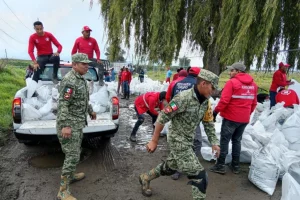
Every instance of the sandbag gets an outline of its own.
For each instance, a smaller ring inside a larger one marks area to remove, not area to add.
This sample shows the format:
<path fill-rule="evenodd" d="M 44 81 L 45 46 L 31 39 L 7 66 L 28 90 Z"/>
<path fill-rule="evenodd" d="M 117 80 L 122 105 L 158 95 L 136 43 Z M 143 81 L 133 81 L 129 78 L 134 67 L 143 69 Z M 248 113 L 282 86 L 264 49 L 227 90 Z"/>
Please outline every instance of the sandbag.
<path fill-rule="evenodd" d="M 37 109 L 39 109 L 44 106 L 44 103 L 43 103 L 39 101 L 38 101 L 37 97 L 33 97 L 31 98 L 26 98 L 24 99 L 24 103 L 28 104 Z"/>
<path fill-rule="evenodd" d="M 282 183 L 282 195 L 281 200 L 299 200 L 300 198 L 300 184 L 288 173 L 287 173 L 283 176 Z"/>
<path fill-rule="evenodd" d="M 169 122 L 165 124 L 163 130 L 162 129 L 161 134 L 168 134 L 169 130 L 169 128 L 170 122 Z"/>
<path fill-rule="evenodd" d="M 36 89 L 37 95 L 38 93 L 38 98 L 42 100 L 40 101 L 48 101 L 46 100 L 51 99 L 51 94 L 50 90 L 47 85 L 42 85 L 42 86 Z"/>
<path fill-rule="evenodd" d="M 299 105 L 294 105 L 294 113 L 288 118 L 287 118 L 285 122 L 282 126 L 282 131 L 286 139 L 289 143 L 300 143 L 300 109 Z"/>
<path fill-rule="evenodd" d="M 91 95 L 90 96 L 90 100 L 92 103 L 93 104 L 98 104 L 103 106 L 107 106 L 109 101 L 108 93 L 107 88 L 107 86 L 102 86 L 99 90 L 98 92 L 94 93 Z"/>
<path fill-rule="evenodd" d="M 42 116 L 40 112 L 36 109 L 30 105 L 25 103 L 23 103 L 22 110 L 22 117 L 24 121 L 28 121 L 37 120 L 41 118 Z"/>
<path fill-rule="evenodd" d="M 52 99 L 49 99 L 45 105 L 41 108 L 39 110 L 42 116 L 44 116 L 50 113 L 52 108 Z"/>
<path fill-rule="evenodd" d="M 263 191 L 269 194 L 270 195 L 272 195 L 274 191 L 279 177 L 280 171 L 280 169 L 278 165 L 275 161 L 270 154 L 267 149 L 263 148 L 261 148 L 253 152 L 252 158 L 248 179 L 255 185 Z"/>
<path fill-rule="evenodd" d="M 36 91 L 38 84 L 38 83 L 30 78 L 28 78 L 26 79 L 27 93 L 27 98 L 31 98 L 35 91 Z"/>

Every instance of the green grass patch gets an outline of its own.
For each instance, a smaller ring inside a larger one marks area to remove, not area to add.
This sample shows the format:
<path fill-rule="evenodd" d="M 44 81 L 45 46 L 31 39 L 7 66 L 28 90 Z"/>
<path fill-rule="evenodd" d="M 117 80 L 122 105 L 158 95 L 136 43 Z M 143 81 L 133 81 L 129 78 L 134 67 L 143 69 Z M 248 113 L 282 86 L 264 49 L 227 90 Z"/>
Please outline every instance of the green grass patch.
<path fill-rule="evenodd" d="M 24 78 L 25 74 L 25 67 L 21 68 L 16 68 L 10 65 L 9 65 L 3 69 L 4 70 L 0 72 L 0 114 L 1 112 L 0 121 L 0 145 L 3 144 L 6 139 L 8 134 L 12 127 L 12 118 L 11 109 L 12 103 L 15 93 L 26 85 Z"/>

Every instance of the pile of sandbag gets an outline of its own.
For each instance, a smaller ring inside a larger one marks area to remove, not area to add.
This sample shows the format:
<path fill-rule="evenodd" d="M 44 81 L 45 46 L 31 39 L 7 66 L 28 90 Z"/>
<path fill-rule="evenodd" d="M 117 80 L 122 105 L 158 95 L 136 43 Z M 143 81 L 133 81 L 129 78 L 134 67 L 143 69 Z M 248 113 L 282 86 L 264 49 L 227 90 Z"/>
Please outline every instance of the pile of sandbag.
<path fill-rule="evenodd" d="M 51 85 L 53 84 L 42 85 L 41 80 L 37 83 L 30 78 L 27 78 L 26 81 L 27 86 L 24 89 L 20 90 L 22 94 L 17 95 L 23 98 L 22 115 L 23 121 L 42 120 L 52 120 L 56 119 L 59 95 L 58 89 L 60 85 Z M 90 104 L 92 105 L 93 109 L 97 114 L 109 111 L 110 107 L 109 102 L 112 96 L 116 96 L 115 88 L 108 87 L 108 85 L 100 86 L 92 81 L 87 81 L 88 88 L 90 96 Z"/>
<path fill-rule="evenodd" d="M 157 92 L 166 91 L 169 85 L 170 84 L 166 83 L 161 84 L 160 81 L 157 80 L 155 81 L 147 77 L 146 76 L 143 83 L 140 83 L 140 82 L 136 76 L 135 78 L 133 78 L 130 84 L 130 93 L 133 94 L 138 95 L 143 94 L 147 92 Z"/>

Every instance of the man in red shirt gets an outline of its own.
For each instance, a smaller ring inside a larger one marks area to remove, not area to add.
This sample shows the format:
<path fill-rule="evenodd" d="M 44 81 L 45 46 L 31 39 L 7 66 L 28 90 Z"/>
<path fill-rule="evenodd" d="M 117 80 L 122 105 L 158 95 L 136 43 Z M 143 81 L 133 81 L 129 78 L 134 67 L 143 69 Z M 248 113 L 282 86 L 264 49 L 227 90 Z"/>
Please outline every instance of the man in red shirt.
<path fill-rule="evenodd" d="M 47 63 L 52 63 L 53 65 L 53 75 L 52 79 L 55 84 L 59 83 L 58 82 L 57 77 L 58 66 L 59 67 L 60 58 L 59 54 L 60 54 L 62 50 L 62 46 L 52 34 L 48 32 L 45 32 L 44 29 L 42 22 L 38 21 L 36 21 L 33 25 L 36 32 L 36 33 L 32 34 L 29 39 L 28 52 L 34 64 L 33 65 L 35 71 L 32 79 L 37 82 L 38 82 L 39 78 L 40 78 L 40 74 L 42 74 Z M 53 54 L 52 43 L 57 47 L 57 52 Z M 35 58 L 34 53 L 34 46 L 37 50 L 37 58 Z"/>
<path fill-rule="evenodd" d="M 210 171 L 222 174 L 225 174 L 225 159 L 228 153 L 228 146 L 231 139 L 232 141 L 232 160 L 231 167 L 232 171 L 236 174 L 240 172 L 239 162 L 240 158 L 241 144 L 242 136 L 245 128 L 249 122 L 251 113 L 253 112 L 257 104 L 257 92 L 258 88 L 252 77 L 249 74 L 245 73 L 246 67 L 243 63 L 235 63 L 231 66 L 227 67 L 230 71 L 230 80 L 226 82 L 222 92 L 220 100 L 218 104 L 213 112 L 214 119 L 219 112 L 223 118 L 221 130 L 221 138 L 220 142 L 221 150 L 219 158 L 217 160 L 217 164 L 210 169 Z"/>
<path fill-rule="evenodd" d="M 287 81 L 286 74 L 287 69 L 290 65 L 289 64 L 285 64 L 281 62 L 279 64 L 279 68 L 273 75 L 272 83 L 270 89 L 270 108 L 274 106 L 276 103 L 275 96 L 276 98 L 277 91 L 279 87 L 285 87 L 291 84 L 293 84 L 293 82 L 289 81 Z"/>
<path fill-rule="evenodd" d="M 284 107 L 288 107 L 293 108 L 294 103 L 295 104 L 299 104 L 299 99 L 297 94 L 294 90 L 290 89 L 284 89 L 284 87 L 280 87 L 282 88 L 279 88 L 278 92 L 275 99 L 276 99 L 276 103 L 284 102 Z"/>
<path fill-rule="evenodd" d="M 178 79 L 177 77 L 174 81 L 174 77 L 173 80 L 168 87 L 166 95 L 166 98 L 167 102 L 170 102 L 172 95 L 173 88 L 175 84 L 179 81 L 183 80 L 184 78 L 188 76 L 188 74 L 186 70 L 180 70 L 178 73 Z"/>
<path fill-rule="evenodd" d="M 120 99 L 127 99 L 127 100 L 129 99 L 130 89 L 129 84 L 130 86 L 131 78 L 131 74 L 128 69 L 128 67 L 126 67 L 124 71 L 123 69 L 122 76 L 122 78 L 121 78 L 123 86 L 124 94 L 124 96 Z"/>
<path fill-rule="evenodd" d="M 92 31 L 88 26 L 84 26 L 82 29 L 82 34 L 83 36 L 76 39 L 71 53 L 72 55 L 76 53 L 83 53 L 87 54 L 90 61 L 93 61 L 89 64 L 92 66 L 96 68 L 98 68 L 99 84 L 102 85 L 104 84 L 103 80 L 104 72 L 104 68 L 102 64 L 101 66 L 100 54 L 100 50 L 97 42 L 94 38 L 90 36 L 90 32 Z M 96 59 L 94 59 L 94 51 L 96 54 Z"/>
<path fill-rule="evenodd" d="M 161 110 L 164 108 L 163 101 L 165 99 L 166 93 L 165 91 L 161 92 L 148 92 L 139 96 L 136 98 L 134 103 L 135 107 L 134 107 L 137 114 L 138 119 L 131 133 L 130 140 L 130 141 L 135 142 L 136 142 L 136 134 L 140 125 L 144 122 L 144 113 L 148 113 L 152 118 L 153 129 L 154 128 L 154 124 L 156 121 L 158 114 L 158 113 L 155 109 L 155 108 L 159 108 Z"/>

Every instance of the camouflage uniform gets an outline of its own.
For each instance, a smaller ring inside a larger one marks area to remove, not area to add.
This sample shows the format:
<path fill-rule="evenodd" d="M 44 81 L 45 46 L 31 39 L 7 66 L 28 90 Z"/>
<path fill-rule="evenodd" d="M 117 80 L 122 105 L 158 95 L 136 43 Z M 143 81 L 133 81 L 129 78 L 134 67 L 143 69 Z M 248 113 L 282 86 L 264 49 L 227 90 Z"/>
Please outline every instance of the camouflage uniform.
<path fill-rule="evenodd" d="M 177 170 L 182 172 L 187 175 L 189 179 L 193 179 L 188 183 L 192 185 L 192 191 L 193 199 L 196 200 L 205 199 L 206 195 L 207 175 L 195 154 L 193 150 L 193 143 L 195 134 L 195 130 L 201 121 L 203 124 L 209 140 L 212 145 L 219 145 L 219 141 L 215 134 L 212 110 L 209 100 L 205 98 L 205 99 L 201 104 L 200 102 L 195 88 L 191 88 L 191 89 L 184 91 L 177 95 L 172 99 L 167 107 L 165 107 L 164 111 L 160 113 L 156 122 L 162 124 L 172 121 L 169 127 L 168 140 L 170 151 L 166 162 L 160 164 L 149 172 L 140 176 L 140 181 L 144 189 L 150 186 L 143 184 L 142 180 L 147 180 L 149 185 L 149 181 L 162 175 L 172 175 Z M 217 88 L 218 82 L 218 77 L 214 74 L 206 70 L 202 70 L 198 76 L 206 80 L 211 82 L 214 88 Z M 204 182 L 201 186 L 201 181 Z M 198 189 L 202 187 L 205 188 Z"/>
<path fill-rule="evenodd" d="M 91 105 L 89 105 L 89 94 L 88 87 L 85 80 L 82 75 L 81 75 L 73 69 L 63 78 L 60 85 L 59 94 L 60 94 L 59 99 L 57 119 L 57 125 L 56 123 L 57 133 L 58 137 L 61 144 L 62 150 L 65 154 L 65 158 L 62 170 L 62 176 L 66 176 L 70 181 L 73 176 L 80 158 L 81 148 L 81 144 L 83 136 L 82 130 L 87 124 L 87 114 L 91 114 L 93 111 Z M 78 62 L 89 63 L 86 55 L 79 53 L 72 56 L 72 62 Z M 62 138 L 61 132 L 64 127 L 71 127 L 71 131 L 72 135 L 71 138 Z"/>

